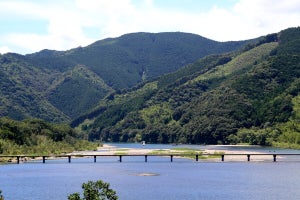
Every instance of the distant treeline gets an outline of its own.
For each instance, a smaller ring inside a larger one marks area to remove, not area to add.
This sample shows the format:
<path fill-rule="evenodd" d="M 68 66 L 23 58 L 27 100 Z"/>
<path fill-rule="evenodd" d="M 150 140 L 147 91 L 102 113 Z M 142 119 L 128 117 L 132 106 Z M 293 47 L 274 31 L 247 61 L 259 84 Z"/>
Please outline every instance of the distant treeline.
<path fill-rule="evenodd" d="M 5 118 L 0 118 L 0 154 L 11 155 L 23 154 L 40 155 L 58 154 L 62 153 L 71 152 L 75 150 L 95 150 L 98 144 L 89 142 L 83 137 L 85 136 L 79 134 L 73 129 L 69 125 L 63 124 L 52 124 L 39 119 L 29 119 L 21 121 L 18 121 L 7 118 L 3 117 Z"/>

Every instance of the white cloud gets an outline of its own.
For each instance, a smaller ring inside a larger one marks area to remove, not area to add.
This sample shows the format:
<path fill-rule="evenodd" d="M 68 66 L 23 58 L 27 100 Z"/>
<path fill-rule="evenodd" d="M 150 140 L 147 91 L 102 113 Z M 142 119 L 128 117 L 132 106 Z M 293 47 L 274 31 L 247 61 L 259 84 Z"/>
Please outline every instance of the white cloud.
<path fill-rule="evenodd" d="M 103 0 L 76 0 L 76 6 L 78 10 L 82 13 L 85 18 L 86 16 L 86 21 L 81 24 L 81 26 L 100 27 L 101 31 L 99 33 L 99 37 L 115 37 L 128 32 L 133 29 L 135 22 L 140 16 L 137 15 L 138 11 L 136 7 L 132 3 L 130 0 L 121 0 L 123 1 L 115 0 L 109 0 L 111 1 Z"/>
<path fill-rule="evenodd" d="M 56 34 L 43 35 L 33 34 L 11 34 L 6 37 L 6 41 L 7 41 L 14 46 L 20 46 L 23 51 L 31 53 L 45 49 L 64 50 L 69 49 L 80 46 L 83 44 L 89 44 L 95 40 L 90 40 L 84 37 L 80 38 L 81 37 L 72 37 L 71 33 L 70 35 Z"/>
<path fill-rule="evenodd" d="M 285 1 L 277 0 L 240 0 L 230 9 L 226 9 L 214 6 L 207 12 L 192 16 L 184 15 L 193 20 L 193 23 L 189 23 L 185 29 L 218 41 L 238 40 L 249 39 L 257 37 L 271 33 L 278 32 L 289 27 L 299 26 L 300 18 L 300 1 L 298 0 Z"/>
<path fill-rule="evenodd" d="M 300 1 L 296 0 L 283 1 L 281 0 L 240 0 L 234 7 L 234 12 L 238 18 L 239 16 L 243 22 L 248 23 L 247 25 L 249 34 L 255 35 L 260 34 L 266 34 L 279 31 L 286 28 L 290 27 L 299 26 L 300 18 Z"/>
<path fill-rule="evenodd" d="M 0 54 L 4 54 L 9 52 L 13 52 L 12 51 L 9 47 L 5 46 L 0 46 Z"/>
<path fill-rule="evenodd" d="M 239 0 L 235 5 L 230 8 L 224 8 L 215 6 L 205 12 L 187 12 L 179 9 L 159 8 L 154 1 L 150 0 L 139 1 L 138 5 L 134 4 L 132 0 L 87 0 L 63 1 L 59 0 L 47 1 L 16 1 L 0 1 L 0 17 L 11 17 L 20 18 L 20 23 L 23 18 L 28 20 L 27 23 L 30 24 L 30 20 L 41 19 L 46 20 L 48 27 L 47 32 L 43 33 L 37 33 L 33 30 L 29 33 L 21 33 L 15 32 L 8 35 L 1 35 L 0 40 L 0 45 L 4 47 L 10 48 L 19 46 L 22 49 L 27 49 L 23 52 L 33 52 L 41 50 L 45 48 L 51 49 L 62 50 L 73 48 L 79 46 L 85 46 L 97 40 L 109 37 L 116 37 L 126 33 L 135 32 L 153 32 L 178 31 L 195 33 L 212 39 L 220 41 L 250 39 L 273 32 L 277 32 L 288 27 L 298 26 L 300 21 L 300 0 L 294 0 L 285 1 L 279 0 Z M 86 32 L 90 28 L 94 30 L 94 34 L 90 34 Z"/>
<path fill-rule="evenodd" d="M 0 1 L 0 5 L 1 17 L 11 18 L 16 17 L 23 17 L 30 18 L 43 17 L 45 14 L 46 13 L 42 11 L 41 6 L 32 2 L 28 1 L 27 2 L 23 1 Z"/>

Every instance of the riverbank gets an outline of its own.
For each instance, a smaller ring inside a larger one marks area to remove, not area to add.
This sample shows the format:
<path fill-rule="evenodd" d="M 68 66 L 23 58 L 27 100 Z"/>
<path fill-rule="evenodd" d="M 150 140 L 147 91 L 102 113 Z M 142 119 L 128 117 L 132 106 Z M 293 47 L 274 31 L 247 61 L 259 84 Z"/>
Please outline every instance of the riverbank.
<path fill-rule="evenodd" d="M 147 148 L 147 145 L 143 146 L 140 148 L 122 148 L 109 144 L 103 144 L 103 147 L 98 147 L 97 151 L 86 151 L 74 152 L 68 155 L 80 156 L 89 155 L 151 155 L 174 155 L 176 158 L 176 155 L 191 155 L 186 157 L 194 159 L 195 155 L 199 155 L 199 160 L 204 161 L 214 161 L 216 162 L 221 161 L 221 155 L 224 155 L 224 161 L 231 161 L 229 162 L 238 161 L 248 161 L 248 155 L 250 155 L 249 160 L 257 162 L 268 161 L 273 161 L 273 154 L 276 152 L 268 151 L 268 152 L 256 150 L 256 151 L 251 150 L 251 147 L 256 147 L 258 146 L 242 145 L 211 145 L 205 146 L 201 149 L 181 148 L 180 145 L 173 148 Z M 239 147 L 239 150 L 228 150 L 219 147 Z M 281 156 L 277 156 L 277 160 L 283 157 Z"/>
<path fill-rule="evenodd" d="M 276 154 L 276 160 L 283 160 L 282 158 L 286 159 L 287 156 L 279 155 L 278 154 L 290 154 L 288 152 L 277 151 L 277 149 L 273 149 L 265 148 L 260 146 L 240 145 L 171 145 L 149 144 L 144 145 L 140 144 L 133 143 L 131 144 L 104 144 L 93 151 L 74 151 L 74 152 L 61 155 L 41 157 L 30 157 L 20 156 L 20 162 L 26 162 L 36 160 L 49 160 L 56 159 L 59 157 L 66 157 L 70 156 L 73 158 L 79 157 L 102 156 L 100 155 L 107 156 L 111 155 L 114 156 L 123 155 L 146 156 L 144 155 L 152 156 L 171 156 L 175 158 L 182 157 L 189 159 L 195 160 L 196 158 L 200 161 L 214 162 L 218 162 L 222 161 L 222 155 L 224 155 L 223 160 L 228 162 L 232 162 L 236 161 L 240 162 L 249 161 L 259 162 L 268 161 L 274 161 L 274 156 L 272 156 Z M 16 163 L 17 161 L 16 155 L 14 158 L 10 158 L 10 160 L 5 162 L 9 162 Z M 300 155 L 300 151 L 296 152 L 289 152 L 291 153 L 296 153 Z"/>

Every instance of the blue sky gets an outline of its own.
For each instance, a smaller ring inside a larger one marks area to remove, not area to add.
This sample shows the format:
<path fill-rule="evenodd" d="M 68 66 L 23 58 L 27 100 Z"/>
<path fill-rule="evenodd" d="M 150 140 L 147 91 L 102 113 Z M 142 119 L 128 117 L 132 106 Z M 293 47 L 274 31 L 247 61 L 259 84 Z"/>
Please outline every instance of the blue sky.
<path fill-rule="evenodd" d="M 13 52 L 24 54 L 32 53 L 44 49 L 65 50 L 81 46 L 86 46 L 98 40 L 110 37 L 117 37 L 127 33 L 138 32 L 155 32 L 177 31 L 194 33 L 218 41 L 224 41 L 250 39 L 285 29 L 289 27 L 298 27 L 300 20 L 300 0 L 182 0 L 0 0 L 0 53 Z"/>

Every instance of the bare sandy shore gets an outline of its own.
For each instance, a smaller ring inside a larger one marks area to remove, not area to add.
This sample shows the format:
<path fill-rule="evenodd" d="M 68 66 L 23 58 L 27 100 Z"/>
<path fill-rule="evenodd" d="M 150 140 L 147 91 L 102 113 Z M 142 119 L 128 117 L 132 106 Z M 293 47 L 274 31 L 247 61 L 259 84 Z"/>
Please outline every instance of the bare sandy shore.
<path fill-rule="evenodd" d="M 201 154 L 206 158 L 199 157 L 199 161 L 216 162 L 220 162 L 222 159 L 221 155 L 224 155 L 224 161 L 231 162 L 236 161 L 240 162 L 241 161 L 247 161 L 248 159 L 247 155 L 250 155 L 250 161 L 258 162 L 267 161 L 273 162 L 273 152 L 265 153 L 267 152 L 261 152 L 246 150 L 240 150 L 236 151 L 232 150 L 220 150 L 217 145 L 209 145 L 207 149 L 195 151 Z M 83 157 L 97 155 L 141 155 L 141 156 L 154 154 L 169 155 L 184 154 L 185 152 L 180 150 L 172 149 L 147 149 L 147 145 L 142 148 L 119 148 L 115 146 L 104 144 L 102 147 L 98 147 L 97 151 L 77 151 L 70 153 L 66 154 L 66 156 L 74 156 Z M 20 162 L 24 162 L 32 160 L 41 160 L 44 158 L 40 157 L 30 158 L 25 157 L 21 158 Z M 55 159 L 58 157 L 54 156 L 55 157 L 47 157 L 47 160 L 51 159 Z M 17 162 L 16 158 L 14 158 L 9 161 L 12 162 Z M 283 157 L 277 155 L 275 159 L 280 159 Z M 178 157 L 177 155 L 173 157 Z"/>
<path fill-rule="evenodd" d="M 242 151 L 222 150 L 222 152 L 224 155 L 224 161 L 247 161 L 248 159 L 247 155 L 250 155 L 250 161 L 258 161 L 256 162 L 263 161 L 273 161 L 273 154 L 268 155 L 267 156 L 265 152 L 261 152 L 247 151 L 246 150 Z M 206 150 L 202 153 L 207 154 L 214 154 L 220 152 L 219 150 Z M 279 156 L 277 156 L 277 158 L 282 158 Z"/>
<path fill-rule="evenodd" d="M 224 156 L 224 161 L 247 161 L 248 159 L 247 155 L 250 155 L 250 161 L 257 161 L 255 162 L 264 161 L 273 161 L 273 154 L 271 153 L 267 156 L 265 152 L 250 151 L 246 150 L 241 151 L 241 150 L 237 151 L 231 150 L 225 150 L 213 149 L 211 145 L 210 148 L 204 150 L 198 151 L 208 158 L 204 159 L 199 159 L 205 161 L 221 161 L 221 154 L 225 155 Z M 80 156 L 89 155 L 148 155 L 152 153 L 158 152 L 162 154 L 180 154 L 181 152 L 177 150 L 167 149 L 147 149 L 147 147 L 141 148 L 120 148 L 105 144 L 103 146 L 98 148 L 98 151 L 88 151 L 74 152 L 68 155 L 82 155 Z M 208 155 L 218 155 L 212 157 Z M 277 158 L 281 158 L 279 155 Z"/>

